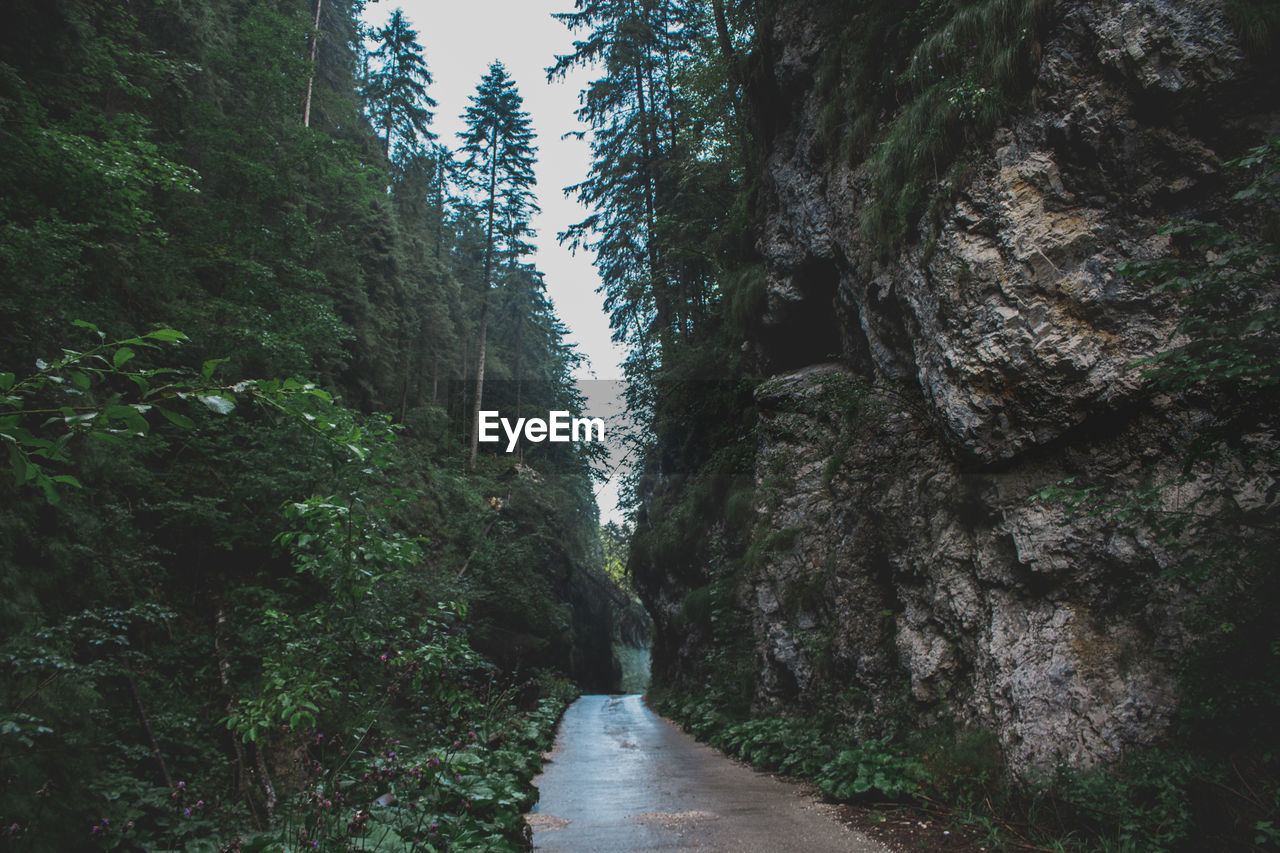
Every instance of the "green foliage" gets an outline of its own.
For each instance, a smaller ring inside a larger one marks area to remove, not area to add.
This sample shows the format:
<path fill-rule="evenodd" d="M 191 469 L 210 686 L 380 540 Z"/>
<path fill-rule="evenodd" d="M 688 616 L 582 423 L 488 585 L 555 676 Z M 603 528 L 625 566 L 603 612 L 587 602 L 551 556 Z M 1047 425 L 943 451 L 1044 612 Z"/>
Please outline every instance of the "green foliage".
<path fill-rule="evenodd" d="M 402 740 L 366 729 L 341 741 L 317 735 L 303 749 L 317 776 L 315 784 L 297 795 L 281 830 L 248 844 L 245 849 L 292 849 L 314 845 L 326 850 L 409 850 L 476 849 L 511 851 L 526 849 L 526 829 L 521 815 L 537 800 L 531 782 L 551 744 L 556 722 L 574 695 L 564 684 L 548 683 L 549 695 L 525 713 L 508 706 L 495 715 L 489 707 L 488 729 L 475 728 L 460 731 L 456 740 L 432 746 L 424 737 Z M 464 714 L 483 710 L 463 695 Z"/>
<path fill-rule="evenodd" d="M 566 692 L 551 672 L 530 681 L 531 667 L 552 666 L 610 687 L 610 641 L 619 605 L 602 596 L 598 533 L 586 458 L 565 447 L 467 469 L 461 436 L 474 400 L 455 378 L 474 371 L 483 261 L 474 209 L 458 198 L 454 162 L 427 140 L 425 67 L 413 62 L 412 36 L 401 29 L 361 81 L 361 2 L 148 4 L 18 0 L 0 42 L 0 276 L 0 431 L 14 475 L 0 479 L 0 820 L 14 849 L 298 849 L 318 796 L 346 802 L 323 819 L 329 849 L 391 848 L 516 849 L 525 842 L 519 814 L 531 799 L 530 779 Z M 505 275 L 488 356 L 499 373 L 539 378 L 523 388 L 523 407 L 573 408 L 574 354 L 531 266 Z M 373 808 L 394 776 L 402 805 Z"/>
<path fill-rule="evenodd" d="M 825 796 L 835 800 L 894 800 L 950 809 L 949 819 L 985 835 L 995 849 L 1009 845 L 1068 851 L 1102 850 L 1155 851 L 1194 849 L 1205 840 L 1202 823 L 1206 807 L 1233 810 L 1231 820 L 1249 827 L 1263 845 L 1272 837 L 1272 803 L 1247 790 L 1234 791 L 1220 761 L 1198 757 L 1184 751 L 1154 749 L 1134 753 L 1114 768 L 1077 771 L 1060 768 L 1053 776 L 1027 786 L 1013 785 L 1005 772 L 1000 748 L 993 733 L 978 729 L 960 729 L 944 724 L 915 731 L 902 741 L 886 737 L 857 740 L 847 735 L 846 724 L 830 720 L 773 716 L 745 718 L 726 712 L 719 700 L 656 689 L 649 697 L 654 706 L 700 739 L 759 768 L 815 780 Z M 1213 790 L 1221 801 L 1215 804 L 1204 792 Z"/>
<path fill-rule="evenodd" d="M 1041 0 L 971 0 L 961 3 L 926 0 L 913 4 L 844 4 L 831 10 L 832 44 L 825 50 L 816 74 L 816 88 L 823 106 L 819 119 L 826 143 L 848 161 L 865 163 L 875 193 L 861 221 L 863 230 L 882 250 L 909 236 L 930 188 L 941 183 L 954 157 L 968 145 L 988 134 L 1016 105 L 1027 84 L 1049 5 Z"/>
<path fill-rule="evenodd" d="M 1269 0 L 1230 0 L 1226 5 L 1227 16 L 1240 37 L 1246 52 L 1252 59 L 1265 67 L 1274 63 L 1274 49 L 1277 37 L 1280 37 L 1280 7 Z"/>
<path fill-rule="evenodd" d="M 746 332 L 754 329 L 766 305 L 767 295 L 767 274 L 763 267 L 758 265 L 748 265 L 723 275 L 718 283 L 723 294 L 726 315 L 736 328 Z"/>
<path fill-rule="evenodd" d="M 69 463 L 71 438 L 91 434 L 105 440 L 118 440 L 131 435 L 145 435 L 150 427 L 144 415 L 153 409 L 177 425 L 192 425 L 189 417 L 158 404 L 190 394 L 211 404 L 222 399 L 206 389 L 198 390 L 186 383 L 173 381 L 172 370 L 161 368 L 125 368 L 136 357 L 136 350 L 187 339 L 185 334 L 166 328 L 142 336 L 107 342 L 105 333 L 85 321 L 75 323 L 97 336 L 96 344 L 83 351 L 64 349 L 61 357 L 49 363 L 39 358 L 35 363 L 36 373 L 18 379 L 13 372 L 0 372 L 0 438 L 5 441 L 15 482 L 40 488 L 48 501 L 58 502 L 57 485 L 81 486 L 73 475 L 56 473 L 55 463 Z M 133 384 L 126 390 L 100 394 L 107 379 L 129 379 Z"/>
<path fill-rule="evenodd" d="M 403 149 L 402 156 L 410 156 L 424 143 L 430 143 L 436 136 L 428 129 L 436 102 L 426 94 L 426 87 L 432 82 L 415 32 L 408 24 L 401 9 L 395 9 L 385 26 L 373 32 L 378 47 L 368 55 L 376 66 L 366 80 L 363 91 L 373 125 L 381 130 L 384 142 L 384 152 L 389 158 L 393 149 Z"/>
<path fill-rule="evenodd" d="M 746 4 L 730 6 L 717 34 L 709 4 L 684 0 L 644 3 L 621 0 L 586 0 L 555 16 L 575 34 L 574 46 L 548 69 L 548 80 L 579 66 L 600 74 L 584 92 L 577 118 L 588 126 L 593 162 L 587 179 L 569 189 L 591 213 L 558 236 L 561 241 L 593 250 L 614 339 L 627 345 L 628 409 L 638 427 L 637 458 L 644 454 L 657 383 L 679 374 L 691 348 L 708 346 L 708 330 L 719 325 L 725 314 L 722 293 L 731 293 L 739 317 L 759 304 L 762 280 L 740 253 L 753 242 L 746 219 L 751 176 L 744 171 L 748 144 L 737 92 L 734 51 L 750 37 L 753 10 Z M 707 374 L 723 380 L 734 373 Z"/>
<path fill-rule="evenodd" d="M 839 732 L 816 721 L 776 717 L 736 719 L 725 711 L 721 702 L 703 697 L 681 700 L 673 694 L 659 694 L 654 699 L 660 711 L 673 717 L 697 737 L 730 754 L 763 769 L 816 780 L 824 795 L 836 800 L 851 800 L 874 796 L 892 799 L 905 799 L 920 795 L 932 781 L 932 776 L 920 758 L 888 738 L 870 739 L 851 745 Z"/>
<path fill-rule="evenodd" d="M 867 161 L 876 196 L 863 217 L 863 229 L 873 239 L 885 246 L 906 236 L 928 187 L 939 180 L 963 145 L 984 136 L 1009 112 L 1012 101 L 1025 84 L 1034 45 L 1048 5 L 1041 0 L 984 0 L 954 6 L 954 13 L 929 28 L 890 88 L 905 98 L 905 106 L 879 135 L 874 152 Z"/>
<path fill-rule="evenodd" d="M 604 557 L 604 571 L 618 583 L 624 585 L 628 582 L 626 565 L 627 553 L 627 543 L 630 538 L 630 531 L 623 525 L 619 525 L 614 522 L 609 522 L 600 527 L 600 542 Z"/>
<path fill-rule="evenodd" d="M 509 76 L 501 62 L 494 62 L 480 82 L 463 117 L 467 127 L 459 136 L 467 159 L 462 168 L 467 182 L 482 195 L 490 245 L 497 236 L 503 238 L 499 250 L 518 257 L 531 249 L 519 239 L 528 233 L 528 219 L 539 210 L 530 190 L 535 181 L 533 166 L 535 159 L 534 134 L 514 80 Z M 496 216 L 499 231 L 494 231 Z"/>
<path fill-rule="evenodd" d="M 1203 780 L 1216 781 L 1221 775 L 1212 763 L 1183 754 L 1156 750 L 1128 759 L 1114 771 L 1097 770 L 1074 773 L 1060 773 L 1052 786 L 1052 793 L 1063 806 L 1077 810 L 1072 822 L 1081 825 L 1087 833 L 1121 849 L 1140 851 L 1159 851 L 1176 849 L 1191 839 L 1196 819 L 1191 794 L 1192 787 Z"/>
<path fill-rule="evenodd" d="M 887 737 L 865 741 L 850 749 L 842 750 L 818 771 L 817 781 L 824 794 L 835 799 L 845 800 L 875 793 L 894 799 L 915 795 L 929 779 L 920 760 L 899 749 L 895 750 Z"/>
<path fill-rule="evenodd" d="M 833 747 L 815 732 L 812 724 L 780 717 L 764 717 L 732 724 L 713 736 L 712 745 L 765 770 L 775 771 L 788 775 L 816 778 L 833 759 Z"/>
<path fill-rule="evenodd" d="M 1280 247 L 1266 227 L 1269 218 L 1274 229 L 1276 201 L 1280 199 L 1280 137 L 1272 137 L 1226 167 L 1245 173 L 1252 179 L 1248 186 L 1234 195 L 1233 200 L 1252 206 L 1262 223 L 1263 236 L 1249 236 L 1220 223 L 1176 222 L 1161 230 L 1170 236 L 1174 253 L 1155 260 L 1122 264 L 1119 272 L 1151 287 L 1154 292 L 1173 293 L 1182 309 L 1176 333 L 1184 340 L 1139 363 L 1144 375 L 1161 388 L 1176 391 L 1210 387 L 1215 393 L 1257 398 L 1280 384 L 1280 311 L 1271 296 L 1280 272 Z"/>
<path fill-rule="evenodd" d="M 1201 412 L 1176 449 L 1182 471 L 1120 493 L 1108 483 L 1084 483 L 1074 476 L 1038 490 L 1036 499 L 1095 517 L 1104 525 L 1132 530 L 1181 556 L 1162 577 L 1193 593 L 1183 603 L 1181 618 L 1195 639 L 1174 664 L 1180 677 L 1179 734 L 1184 750 L 1155 750 L 1130 756 L 1114 770 L 1060 775 L 1048 795 L 1055 816 L 1072 809 L 1064 825 L 1121 849 L 1166 850 L 1196 843 L 1217 824 L 1238 835 L 1242 825 L 1261 826 L 1275 810 L 1258 792 L 1274 788 L 1274 729 L 1269 723 L 1280 700 L 1280 640 L 1272 614 L 1280 593 L 1273 567 L 1277 528 L 1274 500 L 1250 497 L 1273 489 L 1276 458 L 1274 414 L 1280 363 L 1280 333 L 1274 301 L 1280 251 L 1274 240 L 1280 169 L 1280 141 L 1273 138 L 1228 165 L 1247 176 L 1248 184 L 1233 196 L 1240 228 L 1219 223 L 1177 222 L 1163 230 L 1171 237 L 1167 255 L 1122 265 L 1121 272 L 1169 297 L 1179 313 L 1176 330 L 1164 350 L 1131 366 L 1156 389 Z M 1224 755 L 1232 766 L 1245 755 L 1246 772 L 1236 767 L 1237 789 L 1222 774 Z"/>

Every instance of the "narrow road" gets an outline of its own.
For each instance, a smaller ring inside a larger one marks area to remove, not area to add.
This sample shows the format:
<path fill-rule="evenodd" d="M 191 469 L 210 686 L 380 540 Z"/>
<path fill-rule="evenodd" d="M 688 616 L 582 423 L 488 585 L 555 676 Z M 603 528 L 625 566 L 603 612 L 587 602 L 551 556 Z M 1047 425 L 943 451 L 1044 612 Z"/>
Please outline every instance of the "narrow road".
<path fill-rule="evenodd" d="M 736 763 L 697 741 L 648 710 L 639 695 L 615 696 L 583 696 L 566 711 L 550 760 L 536 782 L 541 799 L 529 816 L 535 850 L 604 853 L 614 851 L 732 851 L 736 853 L 827 853 L 887 853 L 886 847 L 838 823 L 826 808 L 789 784 Z"/>

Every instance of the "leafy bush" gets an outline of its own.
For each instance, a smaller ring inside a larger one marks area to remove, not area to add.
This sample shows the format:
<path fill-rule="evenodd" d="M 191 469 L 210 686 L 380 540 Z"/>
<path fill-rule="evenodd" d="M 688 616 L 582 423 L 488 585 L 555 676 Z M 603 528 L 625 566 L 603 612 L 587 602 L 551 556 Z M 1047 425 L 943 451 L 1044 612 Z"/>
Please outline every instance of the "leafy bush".
<path fill-rule="evenodd" d="M 1272 844 L 1280 813 L 1280 796 L 1274 783 L 1234 790 L 1219 765 L 1184 751 L 1157 749 L 1134 754 L 1115 768 L 1078 771 L 1061 768 L 1039 783 L 1018 785 L 1007 777 L 999 744 L 991 732 L 944 724 L 915 732 L 901 742 L 889 737 L 864 739 L 851 745 L 842 723 L 772 716 L 749 719 L 733 718 L 712 700 L 653 689 L 649 697 L 654 706 L 702 740 L 757 767 L 814 780 L 826 797 L 834 800 L 895 801 L 908 808 L 921 804 L 949 810 L 950 819 L 984 835 L 997 849 L 1012 843 L 1032 849 L 1128 851 L 1132 853 L 1195 849 L 1205 838 L 1205 808 L 1221 811 L 1216 819 L 1248 833 L 1258 845 Z"/>
<path fill-rule="evenodd" d="M 1139 852 L 1177 849 L 1192 837 L 1196 816 L 1192 803 L 1191 789 L 1201 780 L 1217 780 L 1220 774 L 1206 761 L 1182 752 L 1154 750 L 1130 758 L 1113 770 L 1094 769 L 1080 772 L 1060 771 L 1047 793 L 1058 802 L 1057 808 L 1073 811 L 1069 824 L 1085 834 L 1123 849 Z"/>
<path fill-rule="evenodd" d="M 844 800 L 859 798 L 875 792 L 891 799 L 900 799 L 915 796 L 929 780 L 928 772 L 920 760 L 892 744 L 888 738 L 867 740 L 850 749 L 843 750 L 819 770 L 817 780 L 823 793 L 835 799 Z"/>
<path fill-rule="evenodd" d="M 375 747 L 369 731 L 355 733 L 344 741 L 328 742 L 320 733 L 304 752 L 322 771 L 321 780 L 295 797 L 288 808 L 282 829 L 246 841 L 243 851 L 268 851 L 292 849 L 410 851 L 464 850 L 517 851 L 527 849 L 527 832 L 522 815 L 536 802 L 537 793 L 531 782 L 541 765 L 541 754 L 550 747 L 556 723 L 573 694 L 562 685 L 554 685 L 532 711 L 519 713 L 510 708 L 494 720 L 489 732 L 469 730 L 450 743 L 431 747 L 384 738 Z"/>
<path fill-rule="evenodd" d="M 724 712 L 719 703 L 703 698 L 680 699 L 671 694 L 658 691 L 650 697 L 660 712 L 672 716 L 696 737 L 759 768 L 816 780 L 825 795 L 838 800 L 856 799 L 875 793 L 891 799 L 908 798 L 917 795 L 932 777 L 920 759 L 889 738 L 870 739 L 844 749 L 844 738 L 831 729 L 811 721 L 777 717 L 761 717 L 747 720 L 735 719 Z"/>
<path fill-rule="evenodd" d="M 732 724 L 711 739 L 711 744 L 762 769 L 774 770 L 791 775 L 811 777 L 817 775 L 823 765 L 831 759 L 833 750 L 818 734 L 812 724 L 778 717 L 765 717 Z"/>

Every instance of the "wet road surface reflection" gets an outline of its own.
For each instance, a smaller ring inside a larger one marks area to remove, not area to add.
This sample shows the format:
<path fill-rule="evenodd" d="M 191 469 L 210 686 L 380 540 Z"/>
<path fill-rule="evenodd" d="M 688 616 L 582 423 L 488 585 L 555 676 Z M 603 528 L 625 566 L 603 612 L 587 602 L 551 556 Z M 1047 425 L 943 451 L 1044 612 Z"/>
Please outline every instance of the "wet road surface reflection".
<path fill-rule="evenodd" d="M 829 808 L 808 797 L 798 787 L 734 762 L 692 738 L 650 711 L 639 695 L 609 696 L 583 696 L 565 712 L 554 751 L 537 781 L 541 799 L 529 815 L 535 850 L 604 853 L 611 851 L 727 851 L 755 853 L 850 851 L 854 853 L 888 853 L 884 846 L 836 822 Z"/>

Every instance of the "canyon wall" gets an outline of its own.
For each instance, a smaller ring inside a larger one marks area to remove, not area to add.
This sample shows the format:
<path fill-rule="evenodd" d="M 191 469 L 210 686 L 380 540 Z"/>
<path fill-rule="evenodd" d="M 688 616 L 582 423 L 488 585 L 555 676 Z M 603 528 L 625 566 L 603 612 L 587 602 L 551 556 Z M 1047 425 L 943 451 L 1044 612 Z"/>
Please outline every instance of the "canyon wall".
<path fill-rule="evenodd" d="M 872 240 L 863 225 L 876 191 L 864 158 L 843 156 L 824 127 L 820 63 L 835 37 L 825 3 L 780 3 L 753 90 L 764 137 L 759 249 L 767 275 L 767 306 L 750 347 L 767 377 L 755 393 L 759 416 L 755 503 L 756 550 L 734 587 L 738 606 L 749 615 L 757 710 L 783 710 L 821 701 L 858 720 L 954 721 L 994 732 L 1016 776 L 1062 761 L 1078 767 L 1108 762 L 1132 747 L 1160 742 L 1180 706 L 1177 661 L 1196 639 L 1183 614 L 1196 589 L 1176 577 L 1182 553 L 1140 525 L 1037 498 L 1039 491 L 1063 480 L 1105 485 L 1118 496 L 1179 477 L 1184 441 L 1210 412 L 1152 389 L 1134 363 L 1168 346 L 1179 312 L 1172 299 L 1119 273 L 1119 263 L 1162 255 L 1170 246 L 1160 227 L 1177 217 L 1215 218 L 1237 184 L 1222 163 L 1280 128 L 1274 84 L 1245 55 L 1221 3 L 1148 1 L 1050 3 L 1031 50 L 1030 81 L 998 124 L 938 167 L 901 240 Z"/>

